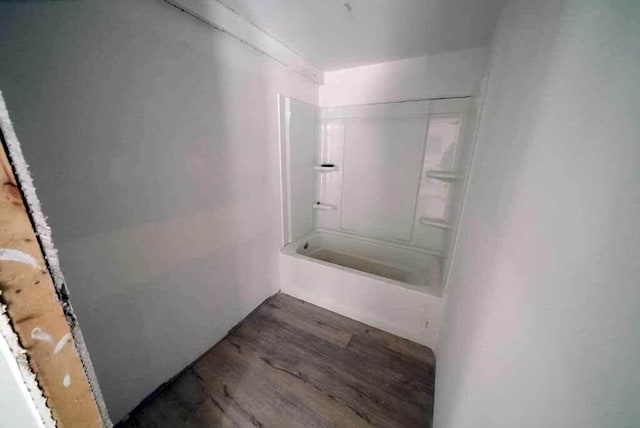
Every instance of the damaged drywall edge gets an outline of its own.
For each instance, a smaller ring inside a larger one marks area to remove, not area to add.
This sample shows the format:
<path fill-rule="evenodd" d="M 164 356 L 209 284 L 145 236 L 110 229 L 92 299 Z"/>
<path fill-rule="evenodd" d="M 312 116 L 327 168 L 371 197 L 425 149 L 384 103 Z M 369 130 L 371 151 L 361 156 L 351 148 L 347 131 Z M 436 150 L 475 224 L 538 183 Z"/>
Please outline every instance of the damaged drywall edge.
<path fill-rule="evenodd" d="M 104 401 L 92 363 L 84 338 L 78 324 L 75 324 L 71 329 L 73 338 L 76 344 L 76 350 L 80 357 L 82 363 L 85 369 L 85 374 L 95 398 L 103 423 L 106 428 L 112 428 L 113 424 L 109 416 L 105 401 Z"/>
<path fill-rule="evenodd" d="M 109 416 L 103 396 L 82 334 L 69 299 L 69 295 L 60 265 L 57 250 L 53 244 L 51 230 L 42 211 L 39 199 L 38 199 L 28 165 L 25 160 L 16 134 L 9 116 L 2 92 L 0 90 L 0 125 L 8 151 L 7 155 L 15 173 L 18 185 L 26 201 L 27 210 L 30 217 L 57 294 L 75 343 L 75 347 L 80 357 L 90 387 L 97 405 L 104 426 L 109 428 L 113 426 Z"/>
<path fill-rule="evenodd" d="M 0 305 L 0 331 L 17 363 L 23 382 L 36 407 L 43 425 L 47 428 L 52 428 L 56 427 L 56 423 L 47 404 L 47 401 L 42 390 L 39 385 L 35 374 L 32 370 L 29 364 L 26 351 L 20 344 L 18 337 L 11 325 L 10 319 L 6 313 L 6 305 Z"/>

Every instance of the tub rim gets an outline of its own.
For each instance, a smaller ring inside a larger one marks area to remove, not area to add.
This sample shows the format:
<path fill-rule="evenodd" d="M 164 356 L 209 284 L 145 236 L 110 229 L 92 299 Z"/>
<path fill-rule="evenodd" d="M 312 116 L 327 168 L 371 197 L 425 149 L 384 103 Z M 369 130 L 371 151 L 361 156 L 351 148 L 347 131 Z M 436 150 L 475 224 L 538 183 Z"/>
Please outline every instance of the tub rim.
<path fill-rule="evenodd" d="M 345 266 L 329 262 L 298 253 L 297 250 L 303 242 L 324 234 L 337 236 L 343 238 L 356 240 L 370 244 L 399 249 L 412 252 L 442 260 L 442 256 L 439 252 L 395 243 L 390 243 L 347 233 L 323 229 L 318 229 L 280 248 L 281 254 L 297 258 L 310 263 L 315 263 L 356 275 L 362 276 L 391 285 L 397 286 L 431 296 L 437 298 L 444 298 L 442 283 L 437 286 L 430 285 L 422 286 L 418 286 Z"/>

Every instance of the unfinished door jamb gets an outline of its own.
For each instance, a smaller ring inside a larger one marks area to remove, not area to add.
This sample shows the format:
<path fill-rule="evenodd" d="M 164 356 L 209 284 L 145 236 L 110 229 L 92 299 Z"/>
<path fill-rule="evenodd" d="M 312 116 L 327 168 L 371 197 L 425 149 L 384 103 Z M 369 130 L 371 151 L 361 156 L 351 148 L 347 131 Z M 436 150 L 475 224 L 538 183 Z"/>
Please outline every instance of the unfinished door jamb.
<path fill-rule="evenodd" d="M 52 243 L 50 230 L 47 225 L 16 135 L 11 124 L 6 106 L 0 92 L 0 138 L 2 145 L 0 153 L 0 332 L 5 338 L 19 366 L 22 377 L 36 405 L 45 426 L 74 427 L 112 427 L 77 320 L 73 312 L 55 248 Z"/>

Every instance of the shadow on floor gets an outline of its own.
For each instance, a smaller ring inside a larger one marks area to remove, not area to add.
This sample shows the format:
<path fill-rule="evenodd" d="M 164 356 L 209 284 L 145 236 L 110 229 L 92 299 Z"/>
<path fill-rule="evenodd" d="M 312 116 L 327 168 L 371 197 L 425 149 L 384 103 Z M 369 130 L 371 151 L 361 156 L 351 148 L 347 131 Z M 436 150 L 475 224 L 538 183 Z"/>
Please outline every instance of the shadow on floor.
<path fill-rule="evenodd" d="M 435 357 L 430 349 L 286 295 L 278 294 L 265 302 L 230 332 L 225 338 L 168 384 L 140 405 L 117 427 L 372 427 L 430 427 L 432 418 L 435 374 Z"/>

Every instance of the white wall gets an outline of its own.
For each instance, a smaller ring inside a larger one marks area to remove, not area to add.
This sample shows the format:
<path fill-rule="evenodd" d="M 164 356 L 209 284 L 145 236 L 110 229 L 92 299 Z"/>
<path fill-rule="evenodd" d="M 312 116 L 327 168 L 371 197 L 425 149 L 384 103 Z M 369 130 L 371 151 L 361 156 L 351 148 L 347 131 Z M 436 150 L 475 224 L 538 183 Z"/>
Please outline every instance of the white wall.
<path fill-rule="evenodd" d="M 479 84 L 487 69 L 488 51 L 485 47 L 467 50 L 457 51 L 339 70 L 325 73 L 325 83 L 320 88 L 320 107 L 338 106 L 416 100 L 443 97 L 466 96 L 478 94 Z"/>
<path fill-rule="evenodd" d="M 145 396 L 205 351 L 279 286 L 278 255 L 281 233 L 279 196 L 277 92 L 317 105 L 317 86 L 245 46 L 160 1 L 117 1 L 101 2 L 15 2 L 0 4 L 0 83 L 53 232 L 76 309 L 112 419 L 116 422 Z"/>
<path fill-rule="evenodd" d="M 0 333 L 0 416 L 0 428 L 11 428 L 15 427 L 28 428 L 35 428 L 44 427 L 43 422 L 38 412 L 36 405 L 27 388 L 23 380 L 16 360 L 4 336 Z"/>
<path fill-rule="evenodd" d="M 281 135 L 281 154 L 284 154 L 282 163 L 283 175 L 283 207 L 287 209 L 283 226 L 286 230 L 283 243 L 289 243 L 311 232 L 313 228 L 314 176 L 314 152 L 317 126 L 316 109 L 313 105 L 305 103 L 286 97 L 282 97 L 280 102 L 285 105 L 280 117 Z"/>
<path fill-rule="evenodd" d="M 640 127 L 638 101 L 640 94 L 640 3 L 619 1 L 606 4 L 598 1 L 517 0 L 510 2 L 499 25 L 492 60 L 492 72 L 468 199 L 465 206 L 438 357 L 435 414 L 435 428 L 618 427 L 640 427 L 639 393 L 640 317 L 640 262 Z"/>

